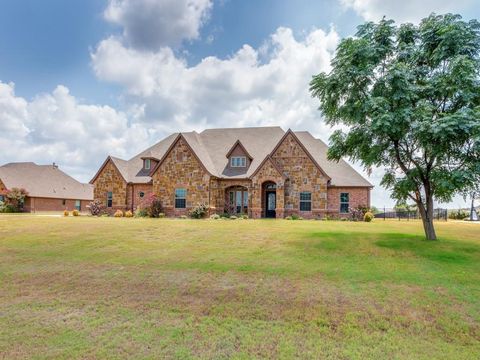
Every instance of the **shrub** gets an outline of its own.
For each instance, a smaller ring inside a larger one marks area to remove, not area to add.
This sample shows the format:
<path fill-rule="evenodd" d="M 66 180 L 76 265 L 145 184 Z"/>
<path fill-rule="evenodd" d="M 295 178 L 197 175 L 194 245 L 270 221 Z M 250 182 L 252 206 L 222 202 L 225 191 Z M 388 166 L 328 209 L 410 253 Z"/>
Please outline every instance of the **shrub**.
<path fill-rule="evenodd" d="M 19 188 L 13 188 L 10 190 L 6 190 L 0 193 L 4 196 L 4 203 L 2 212 L 19 212 L 23 211 L 23 207 L 25 199 L 28 193 L 25 189 Z"/>
<path fill-rule="evenodd" d="M 208 209 L 207 205 L 203 203 L 202 204 L 198 204 L 195 208 L 190 211 L 190 217 L 197 219 L 200 219 L 205 217 L 207 213 Z"/>
<path fill-rule="evenodd" d="M 119 218 L 124 216 L 124 214 L 122 210 L 116 210 L 115 214 L 114 212 L 114 217 Z"/>
<path fill-rule="evenodd" d="M 351 219 L 354 221 L 363 221 L 366 213 L 369 212 L 369 208 L 363 205 L 361 205 L 359 206 L 351 209 L 350 212 Z"/>
<path fill-rule="evenodd" d="M 165 218 L 165 213 L 159 213 L 158 216 L 158 218 Z"/>
<path fill-rule="evenodd" d="M 232 216 L 231 214 L 230 219 L 235 220 L 237 219 L 237 216 L 233 215 Z"/>
<path fill-rule="evenodd" d="M 147 213 L 146 209 L 145 209 L 138 207 L 135 211 L 135 212 L 134 216 L 137 217 L 148 217 L 148 213 Z"/>
<path fill-rule="evenodd" d="M 104 205 L 99 201 L 97 200 L 90 202 L 87 206 L 92 216 L 98 216 L 104 213 L 105 209 Z"/>
<path fill-rule="evenodd" d="M 189 218 L 185 215 L 182 215 L 178 218 L 182 219 L 186 219 Z"/>
<path fill-rule="evenodd" d="M 162 206 L 161 201 L 158 197 L 158 196 L 152 193 L 150 193 L 150 194 L 146 196 L 139 206 L 139 208 L 144 209 L 149 217 L 154 218 L 158 218 L 160 213 L 162 213 Z"/>
<path fill-rule="evenodd" d="M 64 210 L 63 215 L 66 217 L 70 216 L 69 215 L 69 211 L 68 210 Z"/>
<path fill-rule="evenodd" d="M 364 216 L 364 221 L 367 222 L 371 222 L 373 220 L 374 216 L 372 212 L 366 212 Z"/>
<path fill-rule="evenodd" d="M 129 211 L 126 211 L 124 216 L 128 218 L 132 218 L 133 216 L 133 215 L 132 211 L 128 210 Z"/>
<path fill-rule="evenodd" d="M 469 217 L 469 213 L 463 210 L 459 209 L 460 210 L 453 211 L 449 213 L 448 217 L 449 219 L 458 220 L 462 220 L 468 217 Z"/>
<path fill-rule="evenodd" d="M 78 210 L 76 209 L 75 208 L 72 212 L 72 216 L 75 216 L 76 217 L 80 215 Z"/>
<path fill-rule="evenodd" d="M 221 215 L 216 214 L 212 214 L 210 217 L 210 219 L 215 220 L 222 218 L 219 216 Z"/>
<path fill-rule="evenodd" d="M 292 216 L 288 216 L 284 218 L 286 219 L 284 220 L 293 220 Z"/>
<path fill-rule="evenodd" d="M 241 217 L 243 219 L 249 219 L 249 216 L 246 214 L 242 214 Z"/>
<path fill-rule="evenodd" d="M 228 219 L 228 217 L 229 219 L 231 215 L 229 213 L 225 212 L 224 213 L 220 215 L 220 217 Z"/>
<path fill-rule="evenodd" d="M 299 220 L 300 218 L 298 214 L 292 214 L 291 217 L 292 220 Z"/>

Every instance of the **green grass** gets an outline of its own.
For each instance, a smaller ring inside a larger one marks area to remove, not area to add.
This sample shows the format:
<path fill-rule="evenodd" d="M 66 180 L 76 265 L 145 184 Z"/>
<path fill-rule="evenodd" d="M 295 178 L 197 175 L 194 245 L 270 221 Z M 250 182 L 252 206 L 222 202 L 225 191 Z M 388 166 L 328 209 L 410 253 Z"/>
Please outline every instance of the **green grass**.
<path fill-rule="evenodd" d="M 424 241 L 420 222 L 376 221 L 368 223 L 256 220 L 170 220 L 13 216 L 0 216 L 0 358 L 57 359 L 92 358 L 177 358 L 250 359 L 255 358 L 388 359 L 480 359 L 480 225 L 455 222 L 437 223 L 438 242 Z"/>

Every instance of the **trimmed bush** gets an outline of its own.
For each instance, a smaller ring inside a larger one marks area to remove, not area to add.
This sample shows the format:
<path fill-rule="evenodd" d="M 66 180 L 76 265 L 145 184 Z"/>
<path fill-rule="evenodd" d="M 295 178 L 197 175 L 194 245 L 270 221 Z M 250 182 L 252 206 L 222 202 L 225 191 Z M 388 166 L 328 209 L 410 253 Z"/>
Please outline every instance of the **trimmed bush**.
<path fill-rule="evenodd" d="M 372 212 L 366 212 L 364 216 L 364 221 L 367 222 L 371 222 L 374 218 L 374 216 Z"/>
<path fill-rule="evenodd" d="M 210 217 L 210 219 L 215 220 L 217 220 L 221 218 L 220 215 L 216 214 L 212 214 Z"/>
<path fill-rule="evenodd" d="M 166 217 L 165 213 L 159 213 L 158 216 L 158 218 L 165 218 Z"/>
<path fill-rule="evenodd" d="M 178 218 L 182 219 L 186 219 L 189 218 L 185 215 L 182 215 Z"/>
<path fill-rule="evenodd" d="M 288 216 L 284 218 L 286 219 L 284 220 L 293 220 L 292 216 Z"/>
<path fill-rule="evenodd" d="M 233 215 L 232 216 L 231 214 L 230 219 L 235 220 L 237 219 L 237 216 Z"/>
<path fill-rule="evenodd" d="M 72 216 L 75 216 L 76 217 L 80 215 L 78 210 L 76 209 L 75 208 L 72 212 Z"/>
<path fill-rule="evenodd" d="M 116 210 L 115 214 L 114 212 L 114 217 L 119 218 L 124 216 L 124 214 L 122 210 Z"/>
<path fill-rule="evenodd" d="M 147 210 L 139 207 L 139 208 L 136 209 L 134 215 L 136 217 L 148 217 L 148 215 Z"/>
<path fill-rule="evenodd" d="M 197 219 L 200 219 L 205 217 L 207 213 L 208 209 L 207 205 L 202 203 L 203 204 L 198 204 L 195 208 L 190 211 L 190 217 Z"/>
<path fill-rule="evenodd" d="M 448 218 L 454 220 L 464 220 L 464 219 L 469 217 L 469 213 L 463 210 L 459 209 L 460 210 L 453 211 L 448 214 Z"/>
<path fill-rule="evenodd" d="M 133 215 L 132 211 L 128 210 L 129 211 L 126 211 L 124 216 L 128 218 L 132 218 L 133 216 Z"/>
<path fill-rule="evenodd" d="M 300 218 L 301 217 L 297 214 L 292 214 L 291 217 L 292 220 L 299 220 Z"/>
<path fill-rule="evenodd" d="M 69 211 L 68 210 L 64 210 L 63 215 L 66 217 L 70 216 L 69 215 Z"/>

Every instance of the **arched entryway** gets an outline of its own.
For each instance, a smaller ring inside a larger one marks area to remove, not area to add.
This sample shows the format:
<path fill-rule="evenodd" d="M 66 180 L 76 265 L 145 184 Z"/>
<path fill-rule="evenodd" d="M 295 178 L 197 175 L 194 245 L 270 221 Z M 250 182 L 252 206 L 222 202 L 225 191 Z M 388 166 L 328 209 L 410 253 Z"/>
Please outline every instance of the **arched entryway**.
<path fill-rule="evenodd" d="M 276 183 L 271 181 L 267 181 L 262 184 L 262 211 L 263 217 L 270 218 L 276 218 L 277 196 L 277 192 L 276 194 L 277 187 Z"/>
<path fill-rule="evenodd" d="M 246 214 L 248 215 L 249 205 L 249 196 L 247 187 L 237 185 L 235 186 L 231 186 L 225 189 L 225 212 L 231 214 L 231 215 Z"/>

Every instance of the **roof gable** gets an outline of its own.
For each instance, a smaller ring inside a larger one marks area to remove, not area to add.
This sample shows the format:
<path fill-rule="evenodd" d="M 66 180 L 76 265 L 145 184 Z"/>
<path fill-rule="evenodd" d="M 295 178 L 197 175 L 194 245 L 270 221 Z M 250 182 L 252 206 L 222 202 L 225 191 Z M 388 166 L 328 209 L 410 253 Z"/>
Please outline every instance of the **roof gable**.
<path fill-rule="evenodd" d="M 237 139 L 236 141 L 226 155 L 226 156 L 228 159 L 237 148 L 240 148 L 245 155 L 251 160 L 254 158 L 248 153 L 248 152 L 243 145 L 240 140 Z"/>
<path fill-rule="evenodd" d="M 325 172 L 319 164 L 311 154 L 300 140 L 291 129 L 289 129 L 275 147 L 272 151 L 270 155 L 271 156 L 273 157 L 275 153 L 280 147 L 283 143 L 288 137 L 288 136 L 292 136 L 294 140 L 301 148 L 322 174 L 329 180 L 331 179 L 329 175 Z"/>

